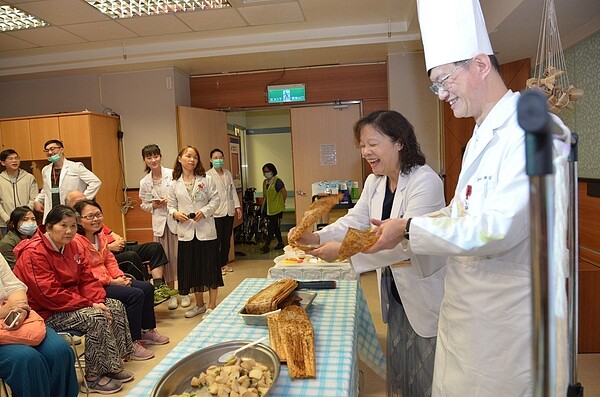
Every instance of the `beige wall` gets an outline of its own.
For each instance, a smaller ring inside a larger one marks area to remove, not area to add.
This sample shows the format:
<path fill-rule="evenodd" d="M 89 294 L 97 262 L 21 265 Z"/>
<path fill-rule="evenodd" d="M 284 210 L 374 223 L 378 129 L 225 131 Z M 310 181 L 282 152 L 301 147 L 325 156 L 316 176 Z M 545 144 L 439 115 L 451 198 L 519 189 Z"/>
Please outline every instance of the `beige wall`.
<path fill-rule="evenodd" d="M 150 143 L 157 143 L 161 148 L 165 165 L 171 167 L 177 154 L 176 105 L 189 105 L 189 77 L 173 68 L 156 70 L 98 75 L 88 75 L 0 83 L 0 92 L 5 93 L 10 92 L 10 95 L 0 95 L 0 118 L 88 110 L 101 113 L 111 110 L 121 115 L 121 129 L 124 133 L 123 143 L 124 155 L 124 168 L 126 187 L 137 188 L 144 169 L 140 151 L 143 146 Z M 68 158 L 68 148 L 64 149 Z"/>
<path fill-rule="evenodd" d="M 403 114 L 413 125 L 417 139 L 429 165 L 440 174 L 442 170 L 441 141 L 441 133 L 439 111 L 439 101 L 429 88 L 431 83 L 426 73 L 423 53 L 411 53 L 409 54 L 389 54 L 388 61 L 389 108 Z"/>

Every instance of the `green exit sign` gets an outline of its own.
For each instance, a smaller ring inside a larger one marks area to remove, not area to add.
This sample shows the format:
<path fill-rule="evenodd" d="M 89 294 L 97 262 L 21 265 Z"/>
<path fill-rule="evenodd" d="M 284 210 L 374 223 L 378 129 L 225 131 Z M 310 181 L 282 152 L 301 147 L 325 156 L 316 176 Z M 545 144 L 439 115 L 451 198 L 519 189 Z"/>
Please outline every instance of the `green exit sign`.
<path fill-rule="evenodd" d="M 280 103 L 297 102 L 301 102 L 305 101 L 305 84 L 293 84 L 291 85 L 279 85 L 267 86 L 267 103 Z"/>

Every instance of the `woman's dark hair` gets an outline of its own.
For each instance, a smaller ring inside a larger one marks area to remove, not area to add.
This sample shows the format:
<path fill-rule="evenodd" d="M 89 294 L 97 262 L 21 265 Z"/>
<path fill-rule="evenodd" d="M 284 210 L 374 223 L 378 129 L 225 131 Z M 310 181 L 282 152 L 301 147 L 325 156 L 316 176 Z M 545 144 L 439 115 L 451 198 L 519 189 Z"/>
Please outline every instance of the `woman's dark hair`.
<path fill-rule="evenodd" d="M 65 217 L 72 217 L 77 219 L 77 215 L 74 209 L 68 206 L 64 205 L 57 205 L 52 208 L 46 217 L 45 224 L 46 228 L 53 226 L 58 223 L 62 221 Z"/>
<path fill-rule="evenodd" d="M 7 225 L 8 230 L 10 230 L 18 234 L 20 234 L 18 231 L 18 223 L 23 220 L 23 219 L 29 212 L 33 213 L 32 209 L 27 206 L 21 206 L 15 208 L 10 215 Z"/>
<path fill-rule="evenodd" d="M 100 205 L 94 200 L 86 199 L 88 200 L 83 200 L 76 203 L 73 208 L 74 209 L 76 213 L 78 218 L 77 233 L 85 236 L 85 231 L 83 227 L 79 221 L 82 211 L 88 206 L 92 206 L 98 208 L 101 213 L 102 209 Z M 102 229 L 98 230 L 95 234 L 101 231 L 102 231 Z"/>
<path fill-rule="evenodd" d="M 211 150 L 209 157 L 211 160 L 213 154 L 218 152 L 219 153 L 224 157 L 224 154 L 222 150 L 218 148 L 214 148 L 216 149 Z M 212 162 L 210 162 L 210 166 L 212 169 Z"/>
<path fill-rule="evenodd" d="M 263 173 L 265 168 L 266 168 L 273 173 L 273 176 L 277 175 L 278 173 L 277 169 L 274 164 L 270 163 L 267 163 L 262 166 Z"/>
<path fill-rule="evenodd" d="M 18 155 L 18 153 L 13 149 L 6 149 L 0 153 L 0 161 L 6 161 L 6 160 L 10 155 L 14 154 Z"/>
<path fill-rule="evenodd" d="M 192 149 L 196 154 L 198 158 L 198 162 L 194 170 L 194 174 L 205 177 L 203 176 L 207 175 L 205 170 L 200 159 L 199 151 L 196 147 L 188 145 L 181 149 L 175 162 L 173 169 L 173 175 L 172 173 L 173 180 L 177 180 L 182 176 L 183 170 L 181 164 L 178 160 L 188 149 Z"/>
<path fill-rule="evenodd" d="M 398 112 L 391 110 L 379 110 L 368 115 L 357 121 L 354 127 L 354 135 L 357 142 L 360 142 L 361 132 L 366 126 L 370 126 L 380 133 L 387 136 L 395 143 L 399 143 L 403 146 L 400 157 L 401 159 L 400 172 L 408 175 L 413 167 L 425 164 L 425 156 L 421 151 L 415 135 L 413 127 L 407 119 Z"/>
<path fill-rule="evenodd" d="M 151 144 L 144 147 L 143 147 L 141 152 L 142 156 L 142 159 L 145 159 L 147 157 L 157 155 L 162 157 L 161 152 L 159 147 L 155 144 Z M 152 170 L 146 165 L 145 166 L 145 172 L 148 173 Z"/>

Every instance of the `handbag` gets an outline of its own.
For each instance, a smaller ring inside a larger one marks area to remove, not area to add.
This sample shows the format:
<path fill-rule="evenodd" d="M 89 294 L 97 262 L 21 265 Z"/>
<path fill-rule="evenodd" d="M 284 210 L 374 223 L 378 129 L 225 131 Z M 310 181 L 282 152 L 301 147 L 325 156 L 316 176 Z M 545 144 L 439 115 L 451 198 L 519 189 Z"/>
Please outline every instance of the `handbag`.
<path fill-rule="evenodd" d="M 46 335 L 46 326 L 43 318 L 33 310 L 30 310 L 29 314 L 24 323 L 19 328 L 12 330 L 0 328 L 0 345 L 15 344 L 21 344 L 31 346 L 37 346 L 43 341 Z"/>

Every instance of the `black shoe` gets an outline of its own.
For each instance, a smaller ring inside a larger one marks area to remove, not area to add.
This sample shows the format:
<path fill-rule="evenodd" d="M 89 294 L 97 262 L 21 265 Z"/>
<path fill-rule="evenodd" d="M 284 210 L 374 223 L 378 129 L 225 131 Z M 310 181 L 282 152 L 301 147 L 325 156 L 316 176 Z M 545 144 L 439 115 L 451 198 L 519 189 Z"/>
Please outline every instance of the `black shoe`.
<path fill-rule="evenodd" d="M 282 243 L 278 243 L 274 248 L 274 250 L 282 250 L 284 248 L 284 244 Z"/>
<path fill-rule="evenodd" d="M 262 253 L 266 253 L 270 252 L 270 247 L 266 245 L 265 245 L 261 247 L 260 250 Z"/>

